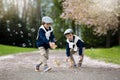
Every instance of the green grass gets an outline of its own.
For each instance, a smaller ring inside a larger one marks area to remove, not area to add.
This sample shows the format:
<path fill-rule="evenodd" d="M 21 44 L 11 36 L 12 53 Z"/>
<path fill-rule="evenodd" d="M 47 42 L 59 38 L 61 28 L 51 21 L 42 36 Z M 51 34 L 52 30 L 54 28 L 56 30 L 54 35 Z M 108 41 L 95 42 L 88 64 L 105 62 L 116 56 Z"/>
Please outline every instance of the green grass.
<path fill-rule="evenodd" d="M 13 46 L 3 45 L 0 44 L 0 56 L 11 54 L 14 54 L 22 52 L 28 52 L 37 50 L 38 49 L 32 48 L 25 48 Z"/>
<path fill-rule="evenodd" d="M 90 48 L 92 49 L 86 49 L 85 51 L 85 55 L 90 57 L 94 59 L 103 60 L 103 61 L 117 64 L 120 64 L 120 46 L 116 46 L 118 47 L 106 48 L 102 48 L 96 49 Z"/>
<path fill-rule="evenodd" d="M 120 64 L 120 46 L 116 46 L 118 47 L 106 48 L 102 48 L 94 49 L 96 48 L 86 49 L 85 51 L 85 55 L 90 57 L 94 59 L 103 60 L 103 61 L 117 64 Z M 35 51 L 38 49 L 34 48 L 25 48 L 13 46 L 3 45 L 0 44 L 0 56 L 11 54 L 14 54 L 22 52 L 26 52 Z M 64 50 L 63 48 L 62 50 Z"/>

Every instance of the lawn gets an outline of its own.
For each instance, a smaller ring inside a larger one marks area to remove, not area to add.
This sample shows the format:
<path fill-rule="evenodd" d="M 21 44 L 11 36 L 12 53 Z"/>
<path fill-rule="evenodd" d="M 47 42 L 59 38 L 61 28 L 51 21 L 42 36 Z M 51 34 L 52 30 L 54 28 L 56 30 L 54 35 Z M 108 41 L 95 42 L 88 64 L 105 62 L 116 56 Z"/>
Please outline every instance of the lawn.
<path fill-rule="evenodd" d="M 117 64 L 120 64 L 120 46 L 115 46 L 117 47 L 108 48 L 104 48 L 94 49 L 96 48 L 86 49 L 85 51 L 85 55 L 90 57 L 94 59 L 103 60 L 103 61 Z"/>
<path fill-rule="evenodd" d="M 0 44 L 0 56 L 4 55 L 13 54 L 19 53 L 22 52 L 28 52 L 38 50 L 34 48 L 26 48 L 13 46 L 3 45 Z"/>
<path fill-rule="evenodd" d="M 117 64 L 120 64 L 120 46 L 115 46 L 117 47 L 107 48 L 96 48 L 86 49 L 85 51 L 85 55 L 90 57 L 94 59 L 100 60 L 104 60 L 103 61 Z M 4 55 L 13 54 L 19 53 L 22 52 L 26 52 L 35 51 L 38 49 L 34 48 L 25 48 L 13 46 L 3 45 L 0 44 L 0 56 Z"/>

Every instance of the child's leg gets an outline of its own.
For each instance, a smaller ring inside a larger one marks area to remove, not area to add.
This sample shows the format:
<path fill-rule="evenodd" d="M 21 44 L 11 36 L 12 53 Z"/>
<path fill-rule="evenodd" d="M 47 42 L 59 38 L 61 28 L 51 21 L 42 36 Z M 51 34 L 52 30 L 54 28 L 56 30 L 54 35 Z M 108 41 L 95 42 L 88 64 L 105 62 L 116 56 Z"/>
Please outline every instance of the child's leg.
<path fill-rule="evenodd" d="M 78 67 L 81 67 L 84 55 L 81 55 L 79 60 L 78 63 Z"/>
<path fill-rule="evenodd" d="M 48 50 L 47 50 L 43 47 L 39 47 L 40 57 L 40 58 L 36 66 L 36 71 L 39 70 L 40 65 L 43 64 L 45 66 L 47 66 L 48 54 Z"/>
<path fill-rule="evenodd" d="M 41 58 L 44 68 L 44 72 L 46 72 L 52 69 L 52 68 L 47 65 L 47 61 L 49 58 L 49 49 L 44 49 L 44 51 L 42 52 L 46 53 L 42 55 Z"/>
<path fill-rule="evenodd" d="M 74 59 L 73 54 L 77 52 L 74 52 L 76 51 L 70 50 L 70 67 L 74 67 L 76 64 Z"/>
<path fill-rule="evenodd" d="M 44 65 L 44 72 L 46 72 L 52 69 L 53 68 L 49 67 L 48 68 L 47 61 L 49 58 L 49 49 L 46 49 L 46 56 L 45 54 L 46 61 Z"/>
<path fill-rule="evenodd" d="M 44 59 L 46 62 L 45 54 L 46 56 L 46 51 L 44 47 L 39 47 L 40 58 L 39 59 L 38 64 L 43 63 L 44 63 Z"/>
<path fill-rule="evenodd" d="M 85 48 L 83 48 L 83 51 L 79 58 L 78 65 L 78 67 L 81 67 L 83 60 L 84 56 L 84 52 Z"/>
<path fill-rule="evenodd" d="M 70 54 L 70 67 L 74 67 L 75 63 L 75 61 L 72 54 L 71 56 Z"/>
<path fill-rule="evenodd" d="M 48 61 L 49 57 L 49 49 L 45 49 L 45 54 L 46 52 L 45 56 Z"/>
<path fill-rule="evenodd" d="M 42 47 L 41 50 L 40 54 L 40 58 L 39 63 L 41 63 L 42 62 L 44 66 L 47 66 L 47 61 L 49 57 L 49 50 Z"/>

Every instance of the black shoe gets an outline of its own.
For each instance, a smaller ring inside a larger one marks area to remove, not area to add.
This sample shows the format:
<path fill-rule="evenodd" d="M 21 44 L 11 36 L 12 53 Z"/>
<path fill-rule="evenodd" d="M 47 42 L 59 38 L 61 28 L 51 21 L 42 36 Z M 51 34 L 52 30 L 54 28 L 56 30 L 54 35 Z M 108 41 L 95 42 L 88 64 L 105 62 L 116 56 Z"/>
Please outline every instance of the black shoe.
<path fill-rule="evenodd" d="M 40 65 L 36 65 L 35 70 L 37 72 L 41 71 L 39 69 L 39 67 Z"/>
<path fill-rule="evenodd" d="M 77 66 L 78 65 L 74 64 L 74 68 L 77 68 Z"/>

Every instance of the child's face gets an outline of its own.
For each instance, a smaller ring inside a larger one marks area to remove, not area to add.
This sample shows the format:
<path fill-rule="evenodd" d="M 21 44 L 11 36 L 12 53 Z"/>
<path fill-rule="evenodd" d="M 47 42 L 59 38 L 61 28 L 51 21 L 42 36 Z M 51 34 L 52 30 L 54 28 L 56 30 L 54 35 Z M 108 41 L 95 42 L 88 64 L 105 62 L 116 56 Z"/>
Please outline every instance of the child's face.
<path fill-rule="evenodd" d="M 73 41 L 73 34 L 71 33 L 69 34 L 64 35 L 66 36 L 66 37 L 69 41 Z"/>
<path fill-rule="evenodd" d="M 44 26 L 46 29 L 50 29 L 49 28 L 51 25 L 51 23 L 45 23 Z"/>

